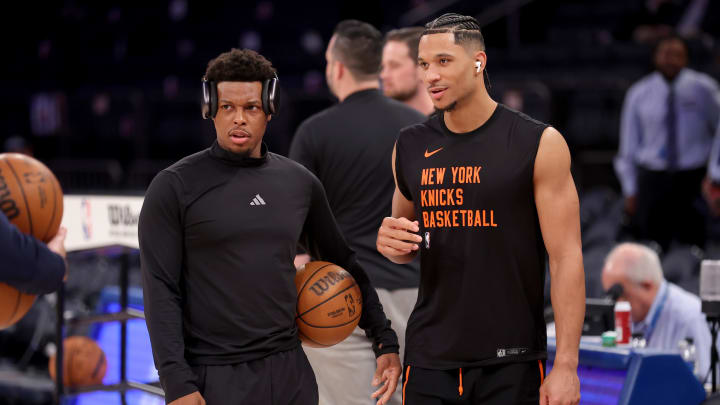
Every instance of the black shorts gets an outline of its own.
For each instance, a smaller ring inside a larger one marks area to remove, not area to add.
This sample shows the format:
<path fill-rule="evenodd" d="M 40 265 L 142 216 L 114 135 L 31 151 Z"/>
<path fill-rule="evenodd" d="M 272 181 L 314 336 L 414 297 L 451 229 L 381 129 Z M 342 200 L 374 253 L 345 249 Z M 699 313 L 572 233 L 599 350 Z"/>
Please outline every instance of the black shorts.
<path fill-rule="evenodd" d="M 208 405 L 318 405 L 318 389 L 314 373 L 303 350 L 299 348 L 278 353 L 253 361 L 230 365 L 204 365 L 191 367 L 197 377 L 200 392 Z"/>
<path fill-rule="evenodd" d="M 545 363 L 542 359 L 528 362 L 512 363 L 481 367 L 466 368 L 450 370 L 432 370 L 406 365 L 403 374 L 403 405 L 468 405 L 472 404 L 495 405 L 539 405 L 539 390 L 545 375 Z"/>

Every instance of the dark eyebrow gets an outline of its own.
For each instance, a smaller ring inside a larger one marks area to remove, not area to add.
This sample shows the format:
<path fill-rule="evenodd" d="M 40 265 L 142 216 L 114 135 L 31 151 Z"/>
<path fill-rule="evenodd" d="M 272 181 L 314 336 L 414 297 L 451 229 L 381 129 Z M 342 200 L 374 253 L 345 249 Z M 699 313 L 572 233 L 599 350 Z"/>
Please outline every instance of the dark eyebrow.
<path fill-rule="evenodd" d="M 446 57 L 454 58 L 454 55 L 449 54 L 445 53 L 435 54 L 434 58 L 448 58 Z M 421 57 L 418 57 L 418 63 L 422 63 L 425 62 Z"/>

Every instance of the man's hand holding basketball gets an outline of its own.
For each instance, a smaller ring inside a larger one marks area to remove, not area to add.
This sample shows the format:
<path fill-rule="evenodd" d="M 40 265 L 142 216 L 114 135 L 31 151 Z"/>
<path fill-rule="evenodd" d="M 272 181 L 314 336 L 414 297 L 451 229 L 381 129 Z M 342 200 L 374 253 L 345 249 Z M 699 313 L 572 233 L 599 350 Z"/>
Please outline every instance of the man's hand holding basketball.
<path fill-rule="evenodd" d="M 387 258 L 396 263 L 406 263 L 412 260 L 419 248 L 418 244 L 422 242 L 422 238 L 415 233 L 419 231 L 419 223 L 416 221 L 411 221 L 403 217 L 397 218 L 389 217 L 385 217 L 378 232 L 378 236 L 376 244 L 378 251 Z"/>
<path fill-rule="evenodd" d="M 65 262 L 65 273 L 63 281 L 67 281 L 67 271 L 66 250 L 64 245 L 67 233 L 67 229 L 64 227 L 60 227 L 55 237 L 51 238 L 53 239 L 47 243 L 48 248 L 53 252 L 61 256 Z"/>
<path fill-rule="evenodd" d="M 382 383 L 382 385 L 378 390 L 373 393 L 371 397 L 378 400 L 377 405 L 386 405 L 391 398 L 397 387 L 402 370 L 398 354 L 394 353 L 388 353 L 382 355 L 377 358 L 377 366 L 375 375 L 371 385 L 376 386 Z"/>

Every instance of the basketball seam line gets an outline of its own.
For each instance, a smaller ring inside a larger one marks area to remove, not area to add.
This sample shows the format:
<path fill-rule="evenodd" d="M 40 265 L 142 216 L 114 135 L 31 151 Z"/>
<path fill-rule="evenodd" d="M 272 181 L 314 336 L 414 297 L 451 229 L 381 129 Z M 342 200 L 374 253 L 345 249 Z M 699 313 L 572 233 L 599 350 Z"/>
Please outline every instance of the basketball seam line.
<path fill-rule="evenodd" d="M 18 290 L 17 291 L 15 307 L 9 319 L 9 321 L 10 325 L 14 324 L 15 318 L 17 315 L 18 310 L 20 306 L 22 297 L 22 293 Z"/>
<path fill-rule="evenodd" d="M 11 171 L 16 179 L 18 185 L 24 200 L 27 212 L 28 221 L 30 228 L 30 234 L 33 235 L 33 228 L 31 212 L 29 208 L 29 204 L 26 197 L 23 185 L 14 169 L 11 164 L 10 161 L 6 161 L 7 166 Z"/>
<path fill-rule="evenodd" d="M 318 272 L 324 268 L 333 264 L 328 262 L 328 263 L 315 270 L 305 281 L 304 283 L 299 290 L 298 296 L 296 302 L 296 307 L 297 309 L 297 304 L 299 304 L 300 296 L 304 290 L 307 284 L 312 278 Z"/>
<path fill-rule="evenodd" d="M 57 207 L 57 194 L 55 184 L 52 184 L 54 179 L 50 179 L 51 186 L 53 191 L 53 209 L 51 219 L 49 222 L 48 227 L 46 230 L 42 240 L 44 241 L 47 239 L 48 233 L 53 227 L 53 225 L 55 218 Z M 59 181 L 57 185 L 59 189 Z"/>
<path fill-rule="evenodd" d="M 301 314 L 298 314 L 297 317 L 301 317 L 309 312 L 310 312 L 316 308 L 331 300 L 354 286 L 357 286 L 357 282 L 353 281 L 353 284 L 338 292 L 332 296 L 310 308 L 305 311 Z"/>
<path fill-rule="evenodd" d="M 321 343 L 311 338 L 299 331 L 298 330 L 298 334 L 303 336 L 310 341 L 318 345 L 325 347 L 330 347 L 333 345 L 329 345 Z"/>
<path fill-rule="evenodd" d="M 314 325 L 309 323 L 303 319 L 299 318 L 302 322 L 308 326 L 315 328 L 323 329 L 327 329 L 339 327 L 347 325 L 352 323 L 357 319 L 361 317 L 362 313 L 361 311 L 360 314 L 354 318 L 344 323 L 331 326 L 324 326 Z"/>
<path fill-rule="evenodd" d="M 97 377 L 97 375 L 99 372 L 101 367 L 105 360 L 105 356 L 104 351 L 103 353 L 101 349 L 101 355 L 98 360 L 94 369 L 91 375 L 93 378 Z"/>

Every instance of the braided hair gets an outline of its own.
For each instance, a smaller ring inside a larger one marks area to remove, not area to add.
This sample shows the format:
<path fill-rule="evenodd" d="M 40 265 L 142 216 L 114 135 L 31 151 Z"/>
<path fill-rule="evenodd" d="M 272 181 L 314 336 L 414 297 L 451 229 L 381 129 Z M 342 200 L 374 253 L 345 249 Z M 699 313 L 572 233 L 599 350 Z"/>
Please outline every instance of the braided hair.
<path fill-rule="evenodd" d="M 446 13 L 426 24 L 422 35 L 436 34 L 441 33 L 453 33 L 454 37 L 455 43 L 464 47 L 485 50 L 485 44 L 478 21 L 474 17 L 461 15 L 454 13 Z"/>
<path fill-rule="evenodd" d="M 453 33 L 455 44 L 462 46 L 469 53 L 473 53 L 478 50 L 485 51 L 485 42 L 478 22 L 474 17 L 461 15 L 456 13 L 446 13 L 426 24 L 422 36 L 426 35 L 442 33 Z M 489 76 L 487 68 L 483 70 L 483 77 L 487 88 L 491 87 Z"/>

